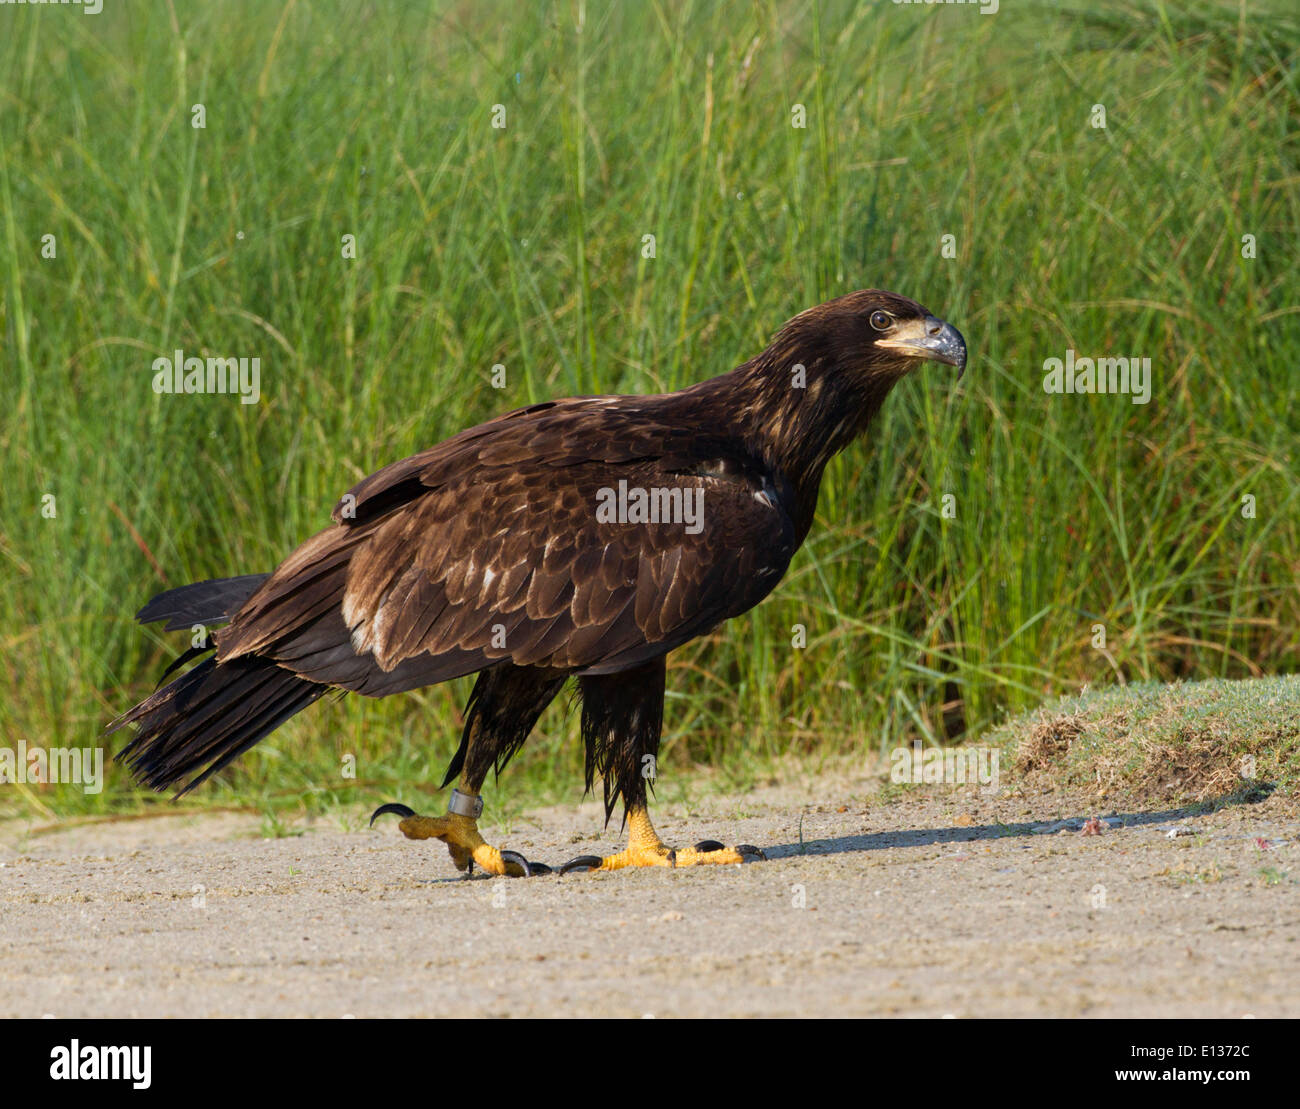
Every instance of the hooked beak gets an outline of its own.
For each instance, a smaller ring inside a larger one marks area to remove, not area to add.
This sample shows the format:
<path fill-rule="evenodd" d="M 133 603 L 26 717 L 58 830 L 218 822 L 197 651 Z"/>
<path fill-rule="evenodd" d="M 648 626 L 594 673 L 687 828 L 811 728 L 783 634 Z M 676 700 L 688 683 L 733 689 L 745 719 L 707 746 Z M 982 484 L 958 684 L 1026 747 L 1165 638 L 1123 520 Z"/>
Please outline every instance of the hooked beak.
<path fill-rule="evenodd" d="M 966 345 L 960 332 L 950 324 L 933 316 L 927 316 L 921 321 L 914 320 L 897 328 L 890 337 L 875 340 L 877 347 L 899 351 L 906 356 L 935 361 L 954 366 L 959 369 L 958 379 L 964 372 L 966 361 Z"/>

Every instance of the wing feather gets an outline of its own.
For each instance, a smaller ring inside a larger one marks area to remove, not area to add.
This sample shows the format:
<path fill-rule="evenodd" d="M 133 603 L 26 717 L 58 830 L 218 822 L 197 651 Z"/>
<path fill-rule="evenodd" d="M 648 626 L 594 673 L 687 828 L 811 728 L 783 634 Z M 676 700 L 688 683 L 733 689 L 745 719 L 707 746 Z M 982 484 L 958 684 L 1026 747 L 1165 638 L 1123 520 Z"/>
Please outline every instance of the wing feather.
<path fill-rule="evenodd" d="M 308 676 L 377 696 L 471 672 L 497 660 L 589 673 L 611 673 L 662 654 L 756 604 L 780 579 L 796 546 L 790 498 L 771 495 L 772 477 L 699 431 L 647 418 L 651 397 L 618 408 L 609 398 L 589 398 L 543 406 L 508 415 L 380 471 L 355 487 L 336 509 L 337 524 L 304 543 L 254 595 L 220 636 L 219 657 L 259 651 Z M 703 526 L 688 532 L 681 521 L 644 524 L 609 520 L 597 511 L 603 492 L 622 482 L 639 489 L 678 489 L 703 498 Z"/>

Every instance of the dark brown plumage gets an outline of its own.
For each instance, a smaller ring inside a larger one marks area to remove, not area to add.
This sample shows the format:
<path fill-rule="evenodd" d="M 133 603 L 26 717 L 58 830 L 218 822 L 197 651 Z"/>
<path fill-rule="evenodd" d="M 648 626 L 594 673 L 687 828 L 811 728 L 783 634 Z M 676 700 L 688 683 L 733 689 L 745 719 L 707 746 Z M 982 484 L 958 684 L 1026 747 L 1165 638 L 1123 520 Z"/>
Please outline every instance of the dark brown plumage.
<path fill-rule="evenodd" d="M 868 289 L 804 311 L 784 326 L 766 350 L 730 373 L 668 395 L 571 398 L 519 409 L 378 471 L 358 484 L 333 510 L 334 523 L 302 544 L 273 573 L 196 584 L 161 594 L 137 614 L 142 622 L 165 619 L 170 627 L 230 622 L 214 635 L 215 653 L 114 722 L 140 728 L 120 756 L 146 785 L 190 789 L 332 687 L 380 697 L 478 672 L 462 741 L 447 778 L 462 772 L 474 793 L 491 767 L 502 768 L 569 675 L 579 676 L 589 783 L 603 774 L 606 804 L 645 802 L 641 758 L 658 748 L 666 653 L 754 606 L 774 588 L 811 527 L 825 463 L 864 431 L 894 384 L 922 358 L 964 367 L 966 349 L 959 333 L 904 296 Z M 701 520 L 651 523 L 603 519 L 596 507 L 621 483 L 670 498 L 703 496 Z"/>

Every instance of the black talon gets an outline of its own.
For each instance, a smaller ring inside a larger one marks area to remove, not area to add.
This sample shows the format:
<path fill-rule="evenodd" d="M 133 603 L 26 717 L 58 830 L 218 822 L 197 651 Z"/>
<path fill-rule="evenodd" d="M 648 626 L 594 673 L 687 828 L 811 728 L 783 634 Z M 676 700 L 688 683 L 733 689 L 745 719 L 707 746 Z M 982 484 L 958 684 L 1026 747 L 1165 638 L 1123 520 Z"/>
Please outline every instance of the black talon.
<path fill-rule="evenodd" d="M 542 875 L 548 875 L 553 873 L 553 869 L 548 865 L 540 862 L 533 861 L 529 863 L 533 876 Z"/>
<path fill-rule="evenodd" d="M 677 862 L 677 853 L 675 849 L 670 849 L 667 855 L 667 859 L 669 867 L 676 868 Z"/>
<path fill-rule="evenodd" d="M 503 862 L 513 862 L 522 867 L 524 873 L 523 877 L 531 877 L 534 872 L 529 862 L 522 854 L 512 851 L 502 851 L 501 856 Z"/>
<path fill-rule="evenodd" d="M 702 852 L 711 852 L 725 849 L 725 845 L 717 841 L 711 840 L 704 840 L 696 844 L 694 850 Z"/>
<path fill-rule="evenodd" d="M 571 860 L 560 868 L 560 875 L 563 876 L 571 871 L 583 869 L 590 870 L 600 866 L 603 861 L 602 858 L 592 855 L 584 855 Z"/>
<path fill-rule="evenodd" d="M 737 852 L 745 859 L 752 859 L 756 860 L 767 861 L 767 856 L 762 850 L 752 845 L 742 844 L 736 847 Z"/>
<path fill-rule="evenodd" d="M 386 803 L 375 810 L 370 819 L 370 826 L 373 827 L 374 822 L 379 816 L 387 814 L 394 814 L 404 818 L 415 816 L 415 812 L 407 806 L 399 803 Z"/>

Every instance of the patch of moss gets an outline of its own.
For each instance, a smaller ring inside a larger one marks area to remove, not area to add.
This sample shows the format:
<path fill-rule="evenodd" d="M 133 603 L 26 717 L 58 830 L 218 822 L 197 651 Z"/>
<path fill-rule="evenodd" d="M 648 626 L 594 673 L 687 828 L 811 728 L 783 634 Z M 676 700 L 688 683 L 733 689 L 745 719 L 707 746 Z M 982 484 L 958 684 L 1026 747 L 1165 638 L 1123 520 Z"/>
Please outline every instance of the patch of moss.
<path fill-rule="evenodd" d="M 986 739 L 1007 749 L 1015 777 L 1031 787 L 1090 788 L 1104 794 L 1152 803 L 1204 802 L 1238 792 L 1278 788 L 1293 794 L 1300 783 L 1300 674 L 1238 681 L 1218 680 L 1169 684 L 1147 683 L 1090 690 L 1062 698 L 998 727 Z"/>

